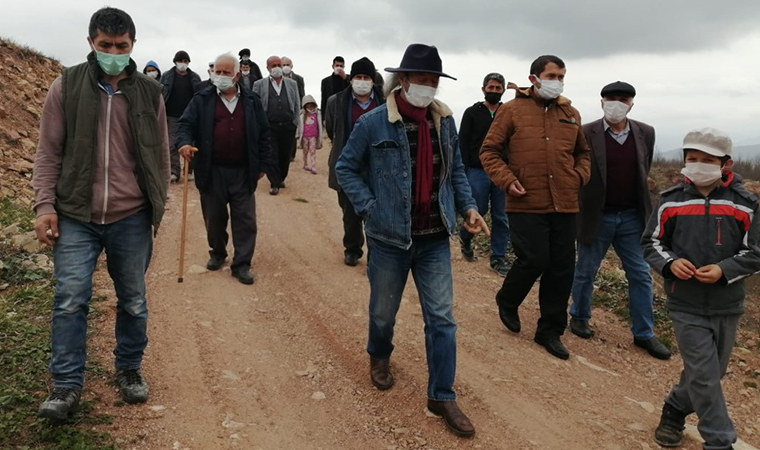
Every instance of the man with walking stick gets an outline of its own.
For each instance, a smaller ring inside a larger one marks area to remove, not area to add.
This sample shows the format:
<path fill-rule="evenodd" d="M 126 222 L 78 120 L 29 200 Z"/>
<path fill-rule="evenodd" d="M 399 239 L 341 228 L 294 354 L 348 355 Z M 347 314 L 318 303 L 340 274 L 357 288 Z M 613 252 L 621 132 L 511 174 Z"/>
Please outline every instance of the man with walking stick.
<path fill-rule="evenodd" d="M 178 135 L 176 144 L 182 157 L 189 161 L 195 156 L 195 182 L 200 194 L 202 211 L 208 238 L 210 259 L 207 264 L 208 270 L 219 270 L 226 260 L 228 239 L 227 222 L 231 218 L 234 252 L 231 268 L 232 275 L 243 284 L 253 284 L 254 280 L 250 270 L 256 242 L 257 230 L 254 194 L 258 181 L 270 167 L 271 155 L 267 117 L 260 100 L 252 91 L 240 85 L 240 63 L 232 54 L 222 54 L 214 62 L 213 85 L 196 94 L 180 119 Z M 193 141 L 199 144 L 197 148 L 192 146 Z"/>

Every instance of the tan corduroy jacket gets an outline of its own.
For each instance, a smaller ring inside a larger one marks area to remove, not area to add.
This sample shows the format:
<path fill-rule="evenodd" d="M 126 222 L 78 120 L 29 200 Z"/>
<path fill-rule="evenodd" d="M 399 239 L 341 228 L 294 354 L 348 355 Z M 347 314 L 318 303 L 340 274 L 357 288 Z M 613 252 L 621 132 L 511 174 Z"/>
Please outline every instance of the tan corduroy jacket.
<path fill-rule="evenodd" d="M 575 213 L 579 211 L 579 190 L 590 180 L 590 151 L 582 131 L 580 114 L 571 104 L 569 99 L 561 97 L 547 105 L 531 88 L 518 90 L 515 98 L 500 107 L 480 150 L 480 158 L 485 170 L 496 185 L 507 193 L 506 211 L 518 213 Z M 520 197 L 510 195 L 507 188 L 517 179 L 527 193 Z"/>

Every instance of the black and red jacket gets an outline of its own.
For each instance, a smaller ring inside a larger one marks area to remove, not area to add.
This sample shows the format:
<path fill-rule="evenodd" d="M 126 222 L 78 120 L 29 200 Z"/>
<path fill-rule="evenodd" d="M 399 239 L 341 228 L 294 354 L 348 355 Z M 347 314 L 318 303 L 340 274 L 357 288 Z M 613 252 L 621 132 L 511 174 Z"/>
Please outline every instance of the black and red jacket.
<path fill-rule="evenodd" d="M 671 310 L 701 315 L 726 315 L 743 313 L 745 290 L 743 279 L 760 271 L 760 248 L 757 243 L 760 236 L 760 223 L 755 219 L 758 212 L 758 198 L 743 187 L 740 176 L 731 172 L 725 172 L 723 179 L 724 183 L 714 190 L 705 198 L 688 179 L 662 193 L 659 204 L 652 214 L 642 238 L 642 244 L 646 261 L 665 278 L 666 306 Z M 703 284 L 696 279 L 682 280 L 675 277 L 670 270 L 671 262 L 684 257 L 698 268 L 711 264 L 717 264 L 723 271 L 723 278 L 714 284 Z"/>

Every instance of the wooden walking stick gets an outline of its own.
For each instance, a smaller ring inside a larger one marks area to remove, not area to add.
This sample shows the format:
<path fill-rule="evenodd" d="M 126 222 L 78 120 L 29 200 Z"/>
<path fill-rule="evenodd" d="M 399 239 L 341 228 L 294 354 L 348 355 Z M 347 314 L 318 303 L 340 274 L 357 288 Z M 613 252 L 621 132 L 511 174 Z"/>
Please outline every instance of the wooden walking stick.
<path fill-rule="evenodd" d="M 183 283 L 184 266 L 185 244 L 186 237 L 187 213 L 188 186 L 189 160 L 185 158 L 183 170 L 183 193 L 182 216 L 181 228 L 180 249 L 179 264 L 178 283 Z"/>

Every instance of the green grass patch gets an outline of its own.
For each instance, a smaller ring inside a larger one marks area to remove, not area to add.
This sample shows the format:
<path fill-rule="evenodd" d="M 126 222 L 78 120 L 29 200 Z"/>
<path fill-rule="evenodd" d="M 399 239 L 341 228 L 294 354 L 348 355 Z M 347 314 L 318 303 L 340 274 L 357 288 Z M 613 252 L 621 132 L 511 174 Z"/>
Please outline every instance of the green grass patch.
<path fill-rule="evenodd" d="M 305 199 L 301 198 L 295 198 L 294 201 L 302 203 L 309 203 L 309 201 Z"/>
<path fill-rule="evenodd" d="M 31 209 L 19 207 L 12 203 L 9 198 L 2 198 L 0 201 L 0 229 L 16 224 L 19 228 L 20 232 L 27 232 L 32 231 L 34 226 L 35 214 Z"/>
<path fill-rule="evenodd" d="M 32 261 L 36 256 L 11 247 L 0 239 L 0 260 L 5 265 L 0 271 L 1 284 L 9 284 L 0 294 L 0 449 L 17 450 L 108 450 L 116 448 L 109 436 L 93 430 L 94 426 L 111 423 L 111 416 L 95 414 L 91 402 L 83 401 L 81 411 L 64 423 L 57 424 L 36 418 L 36 409 L 48 394 L 50 379 L 47 368 L 50 357 L 50 321 L 54 284 L 51 274 L 43 270 L 24 267 L 23 261 Z M 15 223 L 24 223 L 29 216 L 25 208 L 18 208 L 5 200 L 0 205 L 0 225 L 5 226 Z M 95 360 L 89 360 L 87 371 L 98 374 L 105 372 Z"/>

